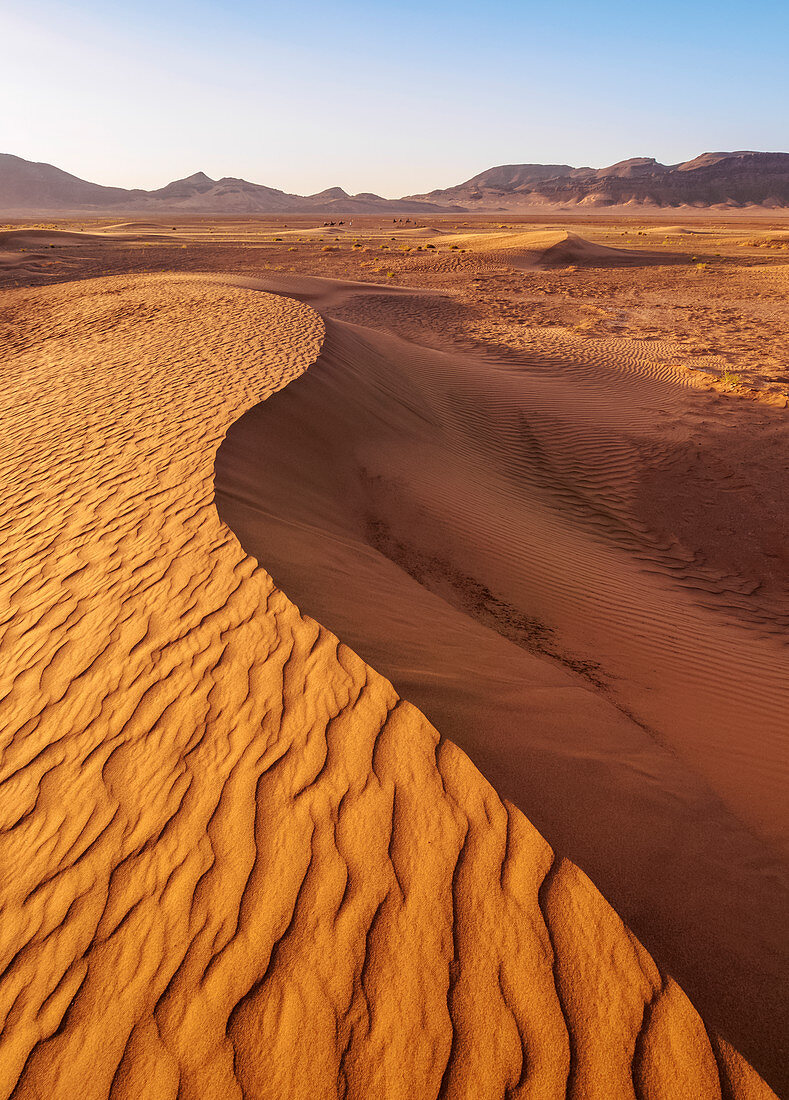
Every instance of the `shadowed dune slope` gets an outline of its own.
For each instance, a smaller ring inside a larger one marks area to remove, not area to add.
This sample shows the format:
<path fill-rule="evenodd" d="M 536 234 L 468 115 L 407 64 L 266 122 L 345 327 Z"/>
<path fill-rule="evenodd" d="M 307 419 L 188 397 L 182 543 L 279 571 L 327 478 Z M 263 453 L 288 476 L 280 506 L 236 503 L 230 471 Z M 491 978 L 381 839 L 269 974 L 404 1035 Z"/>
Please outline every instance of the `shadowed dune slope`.
<path fill-rule="evenodd" d="M 766 602 L 750 604 L 729 563 L 715 561 L 716 531 L 706 531 L 709 554 L 688 555 L 659 532 L 660 498 L 643 500 L 642 474 L 684 454 L 684 437 L 665 433 L 668 408 L 694 436 L 696 400 L 711 400 L 654 375 L 646 364 L 501 362 L 433 351 L 369 328 L 329 320 L 319 364 L 234 425 L 216 457 L 219 513 L 299 605 L 341 636 L 471 756 L 501 794 L 517 803 L 553 844 L 585 868 L 720 1029 L 780 1079 L 785 1069 L 783 1023 L 787 1015 L 785 915 L 788 897 L 786 864 L 768 841 L 782 842 L 787 697 L 781 592 L 768 586 Z M 316 280 L 311 299 L 322 309 L 319 293 L 336 309 L 343 287 Z M 370 303 L 371 322 L 381 305 L 380 289 L 344 291 Z M 686 484 L 693 493 L 694 451 Z"/>
<path fill-rule="evenodd" d="M 0 723 L 2 734 L 0 989 L 0 1096 L 93 1098 L 473 1097 L 768 1097 L 771 1092 L 727 1042 L 710 1036 L 683 993 L 658 968 L 584 875 L 553 852 L 521 813 L 501 800 L 468 759 L 354 653 L 292 605 L 219 520 L 212 502 L 213 456 L 224 431 L 243 410 L 302 372 L 317 355 L 325 332 L 317 314 L 304 305 L 199 277 L 114 278 L 7 294 L 11 335 L 0 390 L 4 482 Z"/>

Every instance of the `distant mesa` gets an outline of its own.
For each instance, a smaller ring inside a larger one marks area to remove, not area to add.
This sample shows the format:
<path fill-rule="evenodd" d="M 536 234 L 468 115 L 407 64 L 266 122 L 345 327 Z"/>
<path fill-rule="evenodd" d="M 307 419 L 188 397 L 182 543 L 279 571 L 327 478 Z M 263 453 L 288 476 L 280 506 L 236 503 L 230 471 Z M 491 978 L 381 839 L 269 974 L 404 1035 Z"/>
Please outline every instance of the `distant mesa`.
<path fill-rule="evenodd" d="M 351 195 L 338 185 L 305 197 L 234 177 L 214 180 L 201 171 L 152 191 L 109 187 L 85 181 L 50 164 L 31 162 L 10 154 L 0 154 L 0 212 L 6 216 L 34 214 L 172 213 L 215 214 L 354 214 L 516 213 L 545 208 L 596 210 L 620 207 L 745 209 L 756 206 L 771 209 L 789 208 L 789 152 L 709 152 L 676 165 L 665 165 L 650 157 L 636 157 L 599 169 L 561 164 L 515 164 L 492 167 L 453 187 L 390 200 L 369 192 Z"/>

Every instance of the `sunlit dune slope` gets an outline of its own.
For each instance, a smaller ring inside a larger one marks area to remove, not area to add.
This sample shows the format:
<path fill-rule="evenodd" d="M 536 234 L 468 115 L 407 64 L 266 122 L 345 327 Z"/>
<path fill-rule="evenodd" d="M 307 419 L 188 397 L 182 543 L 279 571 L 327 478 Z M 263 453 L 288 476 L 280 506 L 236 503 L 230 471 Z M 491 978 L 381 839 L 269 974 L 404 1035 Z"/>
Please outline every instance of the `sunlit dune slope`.
<path fill-rule="evenodd" d="M 2 731 L 0 995 L 3 1017 L 0 1095 L 14 1098 L 405 1097 L 760 1097 L 772 1094 L 729 1045 L 709 1035 L 685 996 L 658 968 L 580 871 L 554 855 L 520 812 L 504 804 L 466 757 L 352 652 L 289 602 L 220 522 L 212 503 L 213 460 L 222 435 L 243 410 L 302 372 L 317 356 L 325 330 L 310 307 L 202 278 L 144 277 L 102 280 L 7 294 L 4 336 L 8 349 L 0 389 L 2 457 Z"/>

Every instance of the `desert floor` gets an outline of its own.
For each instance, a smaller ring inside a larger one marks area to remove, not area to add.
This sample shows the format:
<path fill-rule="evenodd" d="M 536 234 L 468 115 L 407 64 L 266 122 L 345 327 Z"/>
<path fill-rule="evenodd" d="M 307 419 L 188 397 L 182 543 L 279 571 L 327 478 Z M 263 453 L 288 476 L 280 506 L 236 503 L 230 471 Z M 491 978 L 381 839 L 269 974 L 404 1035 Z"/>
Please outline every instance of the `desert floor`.
<path fill-rule="evenodd" d="M 735 1047 L 781 1095 L 786 1095 L 789 665 L 789 221 L 630 219 L 372 220 L 325 226 L 301 218 L 11 224 L 0 228 L 4 496 L 0 716 L 3 770 L 0 1096 L 105 1096 L 768 1096 Z"/>

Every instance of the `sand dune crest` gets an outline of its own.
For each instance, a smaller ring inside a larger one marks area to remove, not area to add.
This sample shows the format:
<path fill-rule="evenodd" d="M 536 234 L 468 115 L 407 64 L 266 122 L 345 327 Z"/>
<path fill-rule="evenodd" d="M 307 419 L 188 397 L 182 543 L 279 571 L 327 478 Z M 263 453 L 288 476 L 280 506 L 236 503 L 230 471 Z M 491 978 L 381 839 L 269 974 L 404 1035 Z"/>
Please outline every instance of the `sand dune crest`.
<path fill-rule="evenodd" d="M 581 872 L 554 854 L 521 813 L 504 803 L 463 754 L 346 646 L 292 605 L 219 520 L 212 503 L 213 460 L 223 433 L 243 411 L 308 368 L 325 336 L 321 318 L 305 305 L 200 278 L 112 278 L 7 295 L 16 335 L 0 385 L 4 474 L 0 728 L 2 751 L 2 890 L 0 1095 L 21 1098 L 376 1097 L 761 1096 L 765 1088 L 749 1066 L 709 1040 L 699 1019 Z"/>

